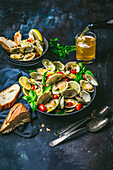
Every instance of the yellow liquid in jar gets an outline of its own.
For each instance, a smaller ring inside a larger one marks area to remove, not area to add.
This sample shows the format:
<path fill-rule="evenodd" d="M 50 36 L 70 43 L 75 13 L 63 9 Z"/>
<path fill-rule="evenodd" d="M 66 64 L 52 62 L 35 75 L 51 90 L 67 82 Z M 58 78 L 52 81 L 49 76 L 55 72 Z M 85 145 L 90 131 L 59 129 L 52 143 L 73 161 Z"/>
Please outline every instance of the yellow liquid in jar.
<path fill-rule="evenodd" d="M 89 61 L 94 59 L 95 57 L 96 43 L 95 38 L 91 36 L 89 36 L 85 35 L 87 36 L 82 36 L 82 38 L 80 37 L 79 36 L 76 40 L 76 59 L 78 60 L 85 61 Z"/>

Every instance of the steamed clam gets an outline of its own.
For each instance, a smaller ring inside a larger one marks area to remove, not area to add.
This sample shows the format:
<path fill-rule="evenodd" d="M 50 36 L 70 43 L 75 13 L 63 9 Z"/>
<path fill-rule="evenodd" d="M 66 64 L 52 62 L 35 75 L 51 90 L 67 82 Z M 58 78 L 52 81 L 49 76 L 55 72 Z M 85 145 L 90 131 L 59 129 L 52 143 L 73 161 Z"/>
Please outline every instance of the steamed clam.
<path fill-rule="evenodd" d="M 94 92 L 94 86 L 93 88 L 92 83 L 91 85 L 88 81 L 84 80 L 80 80 L 80 85 L 83 89 L 84 90 L 90 92 Z"/>
<path fill-rule="evenodd" d="M 50 60 L 44 59 L 43 58 L 42 63 L 47 70 L 50 71 L 55 71 L 55 66 Z"/>
<path fill-rule="evenodd" d="M 72 69 L 76 70 L 77 73 L 78 71 L 79 73 L 80 69 L 79 65 L 75 62 L 73 61 L 74 62 L 69 62 L 65 65 L 65 69 L 66 71 L 70 71 Z"/>
<path fill-rule="evenodd" d="M 53 63 L 60 71 L 64 70 L 64 64 L 63 64 L 59 61 L 54 61 Z"/>
<path fill-rule="evenodd" d="M 73 89 L 67 89 L 60 94 L 66 98 L 72 98 L 76 96 L 77 95 L 77 91 Z"/>
<path fill-rule="evenodd" d="M 65 108 L 74 108 L 77 104 L 78 102 L 76 100 L 72 99 L 66 99 L 64 100 L 65 104 Z"/>
<path fill-rule="evenodd" d="M 23 59 L 24 61 L 28 61 L 34 59 L 35 55 L 35 53 L 28 53 L 27 55 L 26 53 Z"/>
<path fill-rule="evenodd" d="M 24 57 L 23 54 L 11 54 L 10 57 L 14 59 L 19 59 L 19 60 L 23 58 Z"/>
<path fill-rule="evenodd" d="M 47 103 L 46 103 L 45 107 L 46 105 L 47 113 L 50 112 L 51 112 L 56 109 L 56 108 L 59 104 L 59 100 L 57 99 L 53 99 L 51 100 Z"/>
<path fill-rule="evenodd" d="M 50 77 L 46 82 L 48 85 L 53 84 L 61 80 L 63 76 L 62 74 L 55 74 L 51 76 Z"/>
<path fill-rule="evenodd" d="M 52 86 L 52 92 L 53 94 L 57 94 L 61 93 L 66 90 L 68 86 L 68 82 L 66 81 L 60 81 L 56 83 Z"/>
<path fill-rule="evenodd" d="M 46 92 L 42 94 L 41 94 L 38 99 L 37 101 L 37 105 L 41 104 L 45 104 L 50 100 L 51 96 L 51 92 Z"/>
<path fill-rule="evenodd" d="M 91 76 L 92 75 L 85 74 L 85 76 L 86 80 L 90 82 L 92 85 L 97 86 L 98 86 L 98 83 L 95 77 Z"/>
<path fill-rule="evenodd" d="M 37 72 L 34 72 L 30 73 L 31 78 L 35 79 L 36 80 L 42 80 L 43 75 Z"/>

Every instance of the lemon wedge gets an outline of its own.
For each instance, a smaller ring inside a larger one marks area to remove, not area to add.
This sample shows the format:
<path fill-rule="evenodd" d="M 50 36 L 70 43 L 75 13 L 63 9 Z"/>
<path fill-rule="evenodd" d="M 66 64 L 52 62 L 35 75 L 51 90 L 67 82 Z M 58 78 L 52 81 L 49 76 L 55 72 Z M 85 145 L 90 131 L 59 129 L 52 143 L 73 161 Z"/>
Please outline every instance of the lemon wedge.
<path fill-rule="evenodd" d="M 27 77 L 23 76 L 19 78 L 19 84 L 27 90 L 30 90 L 31 88 L 31 86 L 29 82 Z"/>
<path fill-rule="evenodd" d="M 79 82 L 78 84 L 76 81 L 69 81 L 68 84 L 69 87 L 76 90 L 79 95 L 81 89 L 80 88 Z"/>
<path fill-rule="evenodd" d="M 29 90 L 26 90 L 23 86 L 22 92 L 23 90 L 24 95 L 28 96 L 29 94 Z"/>
<path fill-rule="evenodd" d="M 36 40 L 39 39 L 42 43 L 43 39 L 43 38 L 40 32 L 36 29 L 31 29 L 29 33 L 29 37 L 34 39 Z"/>

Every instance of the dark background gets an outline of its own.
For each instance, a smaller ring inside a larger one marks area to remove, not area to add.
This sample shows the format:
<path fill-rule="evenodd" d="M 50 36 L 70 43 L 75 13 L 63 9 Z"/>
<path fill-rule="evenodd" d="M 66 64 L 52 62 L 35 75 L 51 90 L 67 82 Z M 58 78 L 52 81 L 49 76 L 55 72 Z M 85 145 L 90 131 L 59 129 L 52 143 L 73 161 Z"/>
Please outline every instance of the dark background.
<path fill-rule="evenodd" d="M 113 107 L 113 58 L 113 30 L 101 29 L 103 30 L 93 30 L 97 37 L 97 48 L 96 59 L 94 63 L 87 66 L 94 74 L 98 80 L 99 84 L 95 101 L 84 111 L 76 115 L 60 118 L 49 117 L 38 113 L 38 119 L 37 126 L 39 126 L 43 123 L 49 128 L 51 129 L 51 132 L 46 132 L 45 127 L 43 132 L 31 139 L 25 139 L 13 133 L 4 136 L 0 136 L 0 170 L 19 170 L 23 169 L 28 170 L 74 170 L 113 170 L 113 123 L 112 119 Z M 75 44 L 75 35 L 86 27 L 88 23 L 107 19 L 113 15 L 113 0 L 102 0 L 98 1 L 88 0 L 44 0 L 40 1 L 30 0 L 8 0 L 4 1 L 0 0 L 0 36 L 4 36 L 8 38 L 12 37 L 16 31 L 20 30 L 22 34 L 27 33 L 32 28 L 37 28 L 48 41 L 52 38 L 58 37 L 61 44 L 71 45 Z M 60 145 L 53 148 L 49 147 L 49 142 L 55 138 L 54 131 L 67 124 L 76 121 L 90 113 L 95 108 L 97 108 L 105 103 L 111 107 L 110 117 L 110 122 L 104 129 L 97 133 L 88 133 L 76 138 L 74 137 Z M 33 68 L 26 68 L 15 66 L 9 62 L 3 52 L 3 50 L 0 46 L 0 69 L 7 68 L 19 68 L 25 71 Z M 75 60 L 75 52 L 72 52 L 63 62 Z M 52 60 L 60 58 L 51 53 L 49 51 L 45 57 L 46 57 Z M 38 64 L 34 67 L 34 68 L 38 68 Z"/>

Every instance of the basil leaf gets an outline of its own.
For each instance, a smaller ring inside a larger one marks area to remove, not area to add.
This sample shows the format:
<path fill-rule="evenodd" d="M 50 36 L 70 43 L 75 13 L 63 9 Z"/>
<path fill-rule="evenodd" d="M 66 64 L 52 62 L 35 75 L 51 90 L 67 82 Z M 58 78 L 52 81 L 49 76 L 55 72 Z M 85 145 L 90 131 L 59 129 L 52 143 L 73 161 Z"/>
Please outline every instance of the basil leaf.
<path fill-rule="evenodd" d="M 45 80 L 47 73 L 46 71 L 43 75 L 42 82 L 45 86 L 46 84 Z"/>
<path fill-rule="evenodd" d="M 31 99 L 34 95 L 34 91 L 31 89 L 30 88 L 29 95 L 30 97 L 31 95 Z"/>
<path fill-rule="evenodd" d="M 80 63 L 78 64 L 81 70 L 82 70 L 82 63 Z"/>
<path fill-rule="evenodd" d="M 22 98 L 29 102 L 33 101 L 32 100 L 32 97 L 30 96 L 23 96 Z"/>
<path fill-rule="evenodd" d="M 43 93 L 47 92 L 51 90 L 51 85 L 46 86 L 48 87 L 44 87 L 42 93 Z"/>
<path fill-rule="evenodd" d="M 93 73 L 89 70 L 88 70 L 84 73 L 87 74 L 88 74 L 94 77 Z"/>
<path fill-rule="evenodd" d="M 56 112 L 55 115 L 66 114 L 66 112 L 65 114 L 63 110 L 60 110 Z"/>
<path fill-rule="evenodd" d="M 37 109 L 37 102 L 35 101 L 36 102 L 31 102 L 30 105 L 33 112 Z"/>
<path fill-rule="evenodd" d="M 55 38 L 54 41 L 57 41 L 58 39 L 59 38 Z"/>
<path fill-rule="evenodd" d="M 87 66 L 84 66 L 82 70 L 84 72 L 86 72 L 87 68 Z"/>
<path fill-rule="evenodd" d="M 79 81 L 83 79 L 82 73 L 80 72 L 79 72 L 76 74 L 75 81 L 79 83 Z"/>

